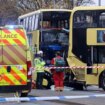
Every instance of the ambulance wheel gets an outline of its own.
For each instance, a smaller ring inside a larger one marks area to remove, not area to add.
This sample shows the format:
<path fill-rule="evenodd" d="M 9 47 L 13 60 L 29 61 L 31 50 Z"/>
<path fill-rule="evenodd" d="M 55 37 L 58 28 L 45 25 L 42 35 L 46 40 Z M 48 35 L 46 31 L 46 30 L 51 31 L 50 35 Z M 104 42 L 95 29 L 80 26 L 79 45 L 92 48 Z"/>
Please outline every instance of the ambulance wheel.
<path fill-rule="evenodd" d="M 105 72 L 103 72 L 101 78 L 101 86 L 104 91 L 105 89 Z"/>
<path fill-rule="evenodd" d="M 21 93 L 21 96 L 19 97 L 27 97 L 28 95 L 28 93 Z"/>
<path fill-rule="evenodd" d="M 28 93 L 23 93 L 19 91 L 18 91 L 14 94 L 16 98 L 17 97 L 27 97 L 28 95 Z"/>
<path fill-rule="evenodd" d="M 46 89 L 50 89 L 50 88 L 52 84 L 52 77 L 51 73 L 50 73 L 47 71 L 45 71 L 44 75 L 44 79 L 47 80 L 47 85 L 43 87 Z"/>

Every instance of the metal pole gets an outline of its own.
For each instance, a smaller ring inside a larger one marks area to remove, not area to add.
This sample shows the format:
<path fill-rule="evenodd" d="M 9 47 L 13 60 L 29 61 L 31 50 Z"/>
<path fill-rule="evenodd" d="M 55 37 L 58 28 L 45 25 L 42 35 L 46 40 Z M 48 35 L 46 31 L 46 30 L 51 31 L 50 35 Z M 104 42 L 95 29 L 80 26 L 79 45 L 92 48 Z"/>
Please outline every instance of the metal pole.
<path fill-rule="evenodd" d="M 98 0 L 98 5 L 101 6 L 101 0 Z"/>
<path fill-rule="evenodd" d="M 41 1 L 41 10 L 42 8 L 42 0 Z"/>
<path fill-rule="evenodd" d="M 53 8 L 55 8 L 55 0 L 53 0 L 53 6 L 54 4 Z"/>
<path fill-rule="evenodd" d="M 72 10 L 74 6 L 74 1 L 72 0 L 70 0 L 71 6 Z"/>
<path fill-rule="evenodd" d="M 72 8 L 74 8 L 74 0 L 72 0 Z"/>

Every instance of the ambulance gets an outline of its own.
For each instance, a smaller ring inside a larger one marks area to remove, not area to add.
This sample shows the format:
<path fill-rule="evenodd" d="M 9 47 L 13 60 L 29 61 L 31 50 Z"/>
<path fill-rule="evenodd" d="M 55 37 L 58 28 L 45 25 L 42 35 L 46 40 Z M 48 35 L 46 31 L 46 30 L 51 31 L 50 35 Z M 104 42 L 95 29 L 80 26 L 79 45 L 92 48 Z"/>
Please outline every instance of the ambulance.
<path fill-rule="evenodd" d="M 10 25 L 3 27 L 0 28 L 0 92 L 16 92 L 21 93 L 21 96 L 27 96 L 31 89 L 31 58 L 29 48 L 28 42 L 25 30 L 24 29 L 22 26 L 8 26 Z"/>

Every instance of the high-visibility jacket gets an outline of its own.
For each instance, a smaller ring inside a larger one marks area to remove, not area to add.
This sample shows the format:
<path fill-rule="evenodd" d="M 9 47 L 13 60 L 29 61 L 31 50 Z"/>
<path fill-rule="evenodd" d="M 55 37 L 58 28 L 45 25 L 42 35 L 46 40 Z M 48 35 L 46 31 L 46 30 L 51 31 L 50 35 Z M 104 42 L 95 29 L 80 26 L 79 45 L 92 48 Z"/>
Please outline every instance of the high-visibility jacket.
<path fill-rule="evenodd" d="M 45 62 L 40 58 L 36 58 L 34 59 L 34 63 L 36 71 L 37 72 L 44 72 L 44 68 Z"/>

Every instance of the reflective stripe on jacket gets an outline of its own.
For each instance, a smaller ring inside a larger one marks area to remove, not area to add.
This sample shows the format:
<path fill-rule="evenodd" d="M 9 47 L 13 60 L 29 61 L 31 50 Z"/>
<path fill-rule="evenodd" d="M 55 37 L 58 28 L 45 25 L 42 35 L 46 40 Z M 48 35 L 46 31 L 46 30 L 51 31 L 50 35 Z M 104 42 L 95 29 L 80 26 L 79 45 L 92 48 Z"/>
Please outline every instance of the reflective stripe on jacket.
<path fill-rule="evenodd" d="M 37 72 L 44 72 L 44 68 L 45 62 L 39 58 L 35 58 L 34 60 L 34 64 Z"/>

